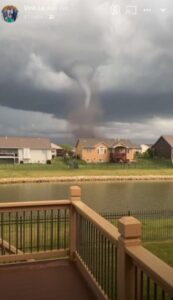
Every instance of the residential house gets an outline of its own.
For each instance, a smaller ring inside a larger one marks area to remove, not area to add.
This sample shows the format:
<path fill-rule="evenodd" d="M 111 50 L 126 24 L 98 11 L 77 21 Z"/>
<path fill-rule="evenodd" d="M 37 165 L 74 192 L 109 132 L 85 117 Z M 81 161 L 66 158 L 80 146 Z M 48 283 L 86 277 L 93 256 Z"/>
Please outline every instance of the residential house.
<path fill-rule="evenodd" d="M 151 148 L 155 156 L 161 157 L 169 159 L 173 162 L 173 135 L 162 135 Z"/>
<path fill-rule="evenodd" d="M 51 153 L 51 144 L 49 139 L 48 138 L 36 137 L 10 137 L 4 136 L 6 137 L 0 137 L 0 161 L 6 161 L 16 163 L 51 163 L 52 154 Z"/>
<path fill-rule="evenodd" d="M 89 163 L 94 162 L 94 163 L 103 162 L 103 163 L 110 162 L 131 162 L 135 160 L 135 154 L 140 151 L 140 147 L 134 144 L 129 140 L 121 139 L 89 138 L 79 138 L 76 144 L 76 155 L 81 159 Z"/>
<path fill-rule="evenodd" d="M 62 147 L 54 143 L 51 143 L 51 148 L 52 158 L 58 157 L 62 157 L 63 156 L 65 151 L 64 150 Z"/>
<path fill-rule="evenodd" d="M 140 145 L 141 149 L 141 152 L 139 153 L 143 153 L 142 154 L 148 151 L 151 147 L 151 145 L 146 144 L 142 144 Z"/>

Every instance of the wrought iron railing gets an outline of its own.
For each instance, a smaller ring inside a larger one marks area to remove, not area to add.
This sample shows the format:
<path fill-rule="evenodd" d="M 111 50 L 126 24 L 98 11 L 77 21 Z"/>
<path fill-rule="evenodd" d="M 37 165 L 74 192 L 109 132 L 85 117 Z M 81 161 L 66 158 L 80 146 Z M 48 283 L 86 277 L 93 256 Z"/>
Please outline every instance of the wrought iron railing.
<path fill-rule="evenodd" d="M 116 212 L 107 212 L 101 213 L 102 216 L 108 220 L 117 227 L 118 221 L 119 219 L 124 216 L 132 216 L 136 218 L 141 221 L 142 225 L 142 240 L 145 241 L 156 241 L 173 240 L 173 210 L 171 209 L 163 210 L 131 210 Z"/>
<path fill-rule="evenodd" d="M 133 299 L 138 300 L 136 299 L 143 300 L 173 300 L 173 278 L 171 274 L 171 269 L 164 263 L 160 269 L 160 260 L 156 257 L 148 252 L 144 247 L 138 246 L 134 252 L 133 247 L 128 249 L 127 248 L 127 252 L 130 257 L 133 269 L 133 279 L 134 277 L 133 286 Z"/>
<path fill-rule="evenodd" d="M 169 300 L 171 299 L 168 293 L 166 293 L 164 289 L 157 284 L 159 283 L 157 283 L 142 270 L 137 266 L 135 264 L 135 268 L 134 270 L 135 274 L 134 289 L 135 299 L 152 299 Z"/>
<path fill-rule="evenodd" d="M 39 253 L 45 253 L 53 251 L 65 250 L 69 250 L 69 217 L 70 203 L 69 199 L 64 201 L 52 201 L 48 202 L 46 201 L 0 204 L 0 262 L 7 261 L 10 255 L 10 260 L 16 260 L 20 254 L 20 259 L 31 258 L 36 255 L 38 257 Z M 32 256 L 25 256 L 30 254 Z"/>
<path fill-rule="evenodd" d="M 82 261 L 86 266 L 104 293 L 110 300 L 116 299 L 117 293 L 117 253 L 116 242 L 113 243 L 110 239 L 99 230 L 96 225 L 85 217 L 77 213 L 77 246 L 76 250 Z"/>
<path fill-rule="evenodd" d="M 65 249 L 69 248 L 68 241 L 69 243 L 69 209 L 65 208 L 63 209 L 59 209 L 33 210 L 29 211 L 27 210 L 12 212 L 0 212 L 0 224 L 1 242 L 0 247 L 1 255 L 13 254 L 13 253 L 17 254 L 22 252 L 24 253 L 28 253 L 51 250 L 56 249 Z"/>

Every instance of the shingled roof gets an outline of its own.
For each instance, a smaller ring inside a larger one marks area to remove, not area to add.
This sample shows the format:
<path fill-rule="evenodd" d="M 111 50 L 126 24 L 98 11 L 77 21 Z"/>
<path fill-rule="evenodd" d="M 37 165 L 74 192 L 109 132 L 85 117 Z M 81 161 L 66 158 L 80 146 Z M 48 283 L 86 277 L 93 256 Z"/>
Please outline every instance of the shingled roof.
<path fill-rule="evenodd" d="M 164 139 L 173 149 L 173 135 L 165 135 L 161 137 Z"/>
<path fill-rule="evenodd" d="M 5 137 L 0 137 L 0 148 L 10 149 L 11 148 L 15 148 L 19 149 L 21 148 L 40 149 L 51 149 L 51 144 L 49 138 L 37 137 L 13 137 L 3 136 Z"/>
<path fill-rule="evenodd" d="M 105 144 L 108 148 L 114 147 L 119 144 L 121 144 L 129 148 L 133 148 L 137 149 L 140 148 L 139 146 L 134 144 L 128 139 L 117 139 L 99 138 L 79 138 L 76 144 L 76 148 L 78 144 L 80 146 L 83 148 L 94 148 L 97 144 L 101 144 L 101 143 Z"/>
<path fill-rule="evenodd" d="M 60 146 L 54 143 L 51 143 L 51 148 L 57 150 L 62 150 L 64 149 Z"/>

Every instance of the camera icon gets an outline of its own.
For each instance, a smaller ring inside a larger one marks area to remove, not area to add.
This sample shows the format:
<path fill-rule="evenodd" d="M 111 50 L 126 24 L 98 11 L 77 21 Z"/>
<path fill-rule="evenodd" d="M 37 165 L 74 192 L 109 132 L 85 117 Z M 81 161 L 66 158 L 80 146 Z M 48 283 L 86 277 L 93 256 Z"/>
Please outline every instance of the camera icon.
<path fill-rule="evenodd" d="M 126 14 L 129 15 L 137 15 L 137 6 L 126 6 Z"/>

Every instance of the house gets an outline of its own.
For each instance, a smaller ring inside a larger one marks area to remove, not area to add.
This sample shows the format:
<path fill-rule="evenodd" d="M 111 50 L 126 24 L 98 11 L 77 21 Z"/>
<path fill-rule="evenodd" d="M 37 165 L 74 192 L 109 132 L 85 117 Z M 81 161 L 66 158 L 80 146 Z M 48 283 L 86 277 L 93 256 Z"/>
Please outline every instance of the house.
<path fill-rule="evenodd" d="M 49 139 L 48 138 L 36 137 L 10 137 L 4 136 L 6 137 L 0 137 L 0 161 L 6 161 L 16 163 L 51 163 L 51 157 L 52 159 L 51 150 L 51 144 Z"/>
<path fill-rule="evenodd" d="M 140 147 L 134 144 L 129 140 L 121 139 L 108 139 L 102 138 L 104 139 L 98 138 L 100 139 L 94 138 L 79 138 L 76 144 L 76 155 L 81 159 L 89 163 L 90 162 L 96 162 L 94 163 L 103 162 L 103 163 L 110 162 L 131 162 L 135 160 L 135 154 L 140 151 Z"/>
<path fill-rule="evenodd" d="M 148 151 L 151 147 L 151 145 L 146 144 L 142 144 L 140 145 L 141 149 L 141 152 L 139 153 L 143 153 L 142 154 Z"/>
<path fill-rule="evenodd" d="M 51 143 L 51 148 L 52 158 L 58 157 L 62 157 L 64 154 L 64 149 L 60 146 L 54 143 Z"/>
<path fill-rule="evenodd" d="M 170 159 L 173 163 L 173 135 L 164 135 L 160 137 L 152 147 L 153 154 L 156 156 L 165 158 Z"/>

